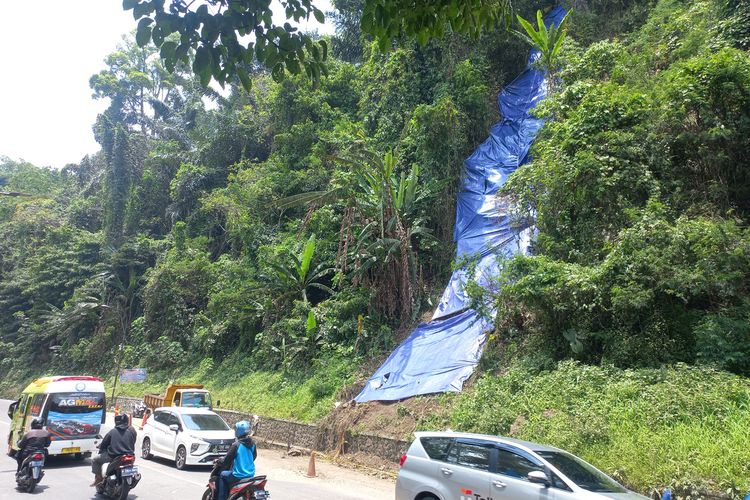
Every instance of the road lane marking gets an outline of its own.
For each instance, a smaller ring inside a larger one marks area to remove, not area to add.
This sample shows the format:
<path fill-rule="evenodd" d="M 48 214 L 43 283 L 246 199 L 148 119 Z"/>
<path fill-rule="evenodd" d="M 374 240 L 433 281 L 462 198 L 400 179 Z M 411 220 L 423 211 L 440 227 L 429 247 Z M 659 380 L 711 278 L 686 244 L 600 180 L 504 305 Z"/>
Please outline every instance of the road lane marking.
<path fill-rule="evenodd" d="M 167 470 L 165 470 L 161 467 L 155 467 L 141 461 L 136 464 L 140 467 L 152 470 L 164 475 L 180 480 L 180 481 L 203 487 L 205 487 L 208 481 L 202 482 L 191 481 L 184 476 L 176 474 L 174 474 Z M 210 476 L 210 472 L 206 475 Z"/>

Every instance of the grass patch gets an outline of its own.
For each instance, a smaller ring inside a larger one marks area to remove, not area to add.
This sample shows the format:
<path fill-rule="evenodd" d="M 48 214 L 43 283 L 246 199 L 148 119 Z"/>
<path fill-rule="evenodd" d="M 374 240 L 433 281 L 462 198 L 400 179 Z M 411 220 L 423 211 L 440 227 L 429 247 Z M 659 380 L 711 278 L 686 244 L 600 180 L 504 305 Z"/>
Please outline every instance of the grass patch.
<path fill-rule="evenodd" d="M 449 423 L 456 430 L 504 435 L 560 447 L 582 457 L 614 476 L 633 489 L 648 494 L 668 486 L 682 495 L 698 492 L 719 492 L 738 498 L 750 489 L 750 383 L 746 378 L 715 370 L 681 365 L 669 368 L 629 370 L 581 365 L 574 362 L 563 362 L 553 371 L 534 374 L 523 368 L 511 368 L 501 377 L 486 375 L 480 378 L 472 389 L 460 395 L 455 402 Z M 445 422 L 430 422 L 438 428 Z"/>
<path fill-rule="evenodd" d="M 356 360 L 337 354 L 317 360 L 310 369 L 303 371 L 254 371 L 244 356 L 237 355 L 229 357 L 220 364 L 214 364 L 212 360 L 206 359 L 193 369 L 173 378 L 176 383 L 202 383 L 211 391 L 214 401 L 221 400 L 221 408 L 244 411 L 268 417 L 288 419 L 304 422 L 316 422 L 333 408 L 337 392 L 352 381 L 358 365 Z M 140 397 L 147 392 L 163 393 L 171 377 L 163 373 L 149 373 L 149 381 L 143 384 L 129 383 L 119 385 L 118 395 Z"/>

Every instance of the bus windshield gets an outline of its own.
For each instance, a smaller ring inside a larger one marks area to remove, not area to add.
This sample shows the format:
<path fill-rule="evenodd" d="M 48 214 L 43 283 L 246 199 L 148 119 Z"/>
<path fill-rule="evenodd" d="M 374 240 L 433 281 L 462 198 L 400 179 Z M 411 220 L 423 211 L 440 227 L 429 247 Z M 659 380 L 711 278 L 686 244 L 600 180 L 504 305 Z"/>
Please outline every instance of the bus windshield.
<path fill-rule="evenodd" d="M 54 393 L 49 396 L 48 410 L 46 422 L 47 428 L 51 435 L 53 440 L 92 438 L 99 434 L 101 424 L 104 416 L 105 406 L 105 393 L 75 392 L 68 393 Z"/>

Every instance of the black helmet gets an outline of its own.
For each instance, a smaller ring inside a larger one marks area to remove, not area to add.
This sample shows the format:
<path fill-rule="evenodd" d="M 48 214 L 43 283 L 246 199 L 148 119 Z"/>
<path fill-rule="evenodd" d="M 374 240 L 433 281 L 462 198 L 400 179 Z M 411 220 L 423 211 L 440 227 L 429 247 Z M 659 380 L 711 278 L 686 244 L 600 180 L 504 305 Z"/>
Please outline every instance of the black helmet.
<path fill-rule="evenodd" d="M 128 415 L 123 413 L 123 414 L 116 415 L 114 418 L 115 424 L 116 426 L 129 424 L 129 417 Z"/>
<path fill-rule="evenodd" d="M 41 420 L 37 418 L 34 418 L 31 422 L 31 429 L 41 429 L 43 428 L 43 424 Z"/>

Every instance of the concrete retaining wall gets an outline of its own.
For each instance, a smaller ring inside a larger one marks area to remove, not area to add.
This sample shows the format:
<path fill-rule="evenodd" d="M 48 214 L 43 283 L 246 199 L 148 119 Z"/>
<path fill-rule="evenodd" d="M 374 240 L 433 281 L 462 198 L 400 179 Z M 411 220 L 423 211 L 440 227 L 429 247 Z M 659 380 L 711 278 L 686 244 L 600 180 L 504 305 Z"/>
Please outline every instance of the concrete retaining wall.
<path fill-rule="evenodd" d="M 288 449 L 297 448 L 309 451 L 313 450 L 325 452 L 354 453 L 361 453 L 373 456 L 395 464 L 408 447 L 409 442 L 371 434 L 353 434 L 349 431 L 345 432 L 343 436 L 336 436 L 328 429 L 315 425 L 261 416 L 260 426 L 255 437 L 261 442 L 282 446 Z M 117 397 L 115 402 L 109 400 L 109 408 L 119 407 L 120 411 L 130 413 L 132 409 L 142 399 L 127 397 Z M 220 415 L 231 425 L 241 420 L 251 420 L 252 415 L 231 410 L 221 409 L 213 410 Z"/>

